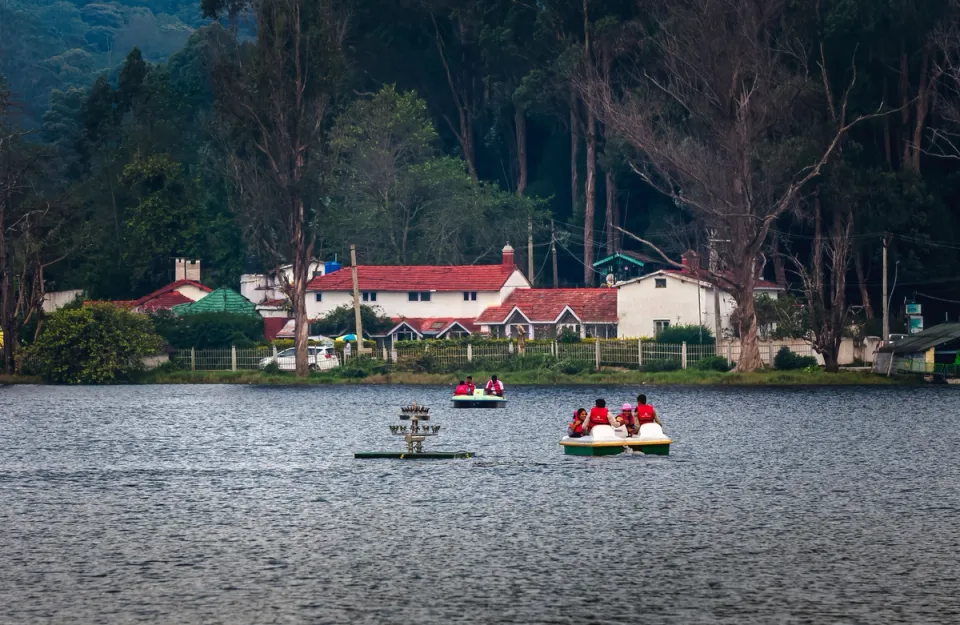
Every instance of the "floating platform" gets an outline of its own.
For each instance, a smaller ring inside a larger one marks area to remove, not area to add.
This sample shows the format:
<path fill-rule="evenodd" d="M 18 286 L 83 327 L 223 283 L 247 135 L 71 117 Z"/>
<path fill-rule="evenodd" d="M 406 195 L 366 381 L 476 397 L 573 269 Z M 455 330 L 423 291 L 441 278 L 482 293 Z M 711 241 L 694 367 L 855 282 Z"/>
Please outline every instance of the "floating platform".
<path fill-rule="evenodd" d="M 369 452 L 355 452 L 355 459 L 390 459 L 423 460 L 458 459 L 475 457 L 476 453 L 467 451 L 447 452 L 416 452 L 373 451 Z"/>
<path fill-rule="evenodd" d="M 474 395 L 456 395 L 452 397 L 452 403 L 454 408 L 505 408 L 507 401 L 505 398 L 493 395 L 484 395 L 479 393 Z"/>

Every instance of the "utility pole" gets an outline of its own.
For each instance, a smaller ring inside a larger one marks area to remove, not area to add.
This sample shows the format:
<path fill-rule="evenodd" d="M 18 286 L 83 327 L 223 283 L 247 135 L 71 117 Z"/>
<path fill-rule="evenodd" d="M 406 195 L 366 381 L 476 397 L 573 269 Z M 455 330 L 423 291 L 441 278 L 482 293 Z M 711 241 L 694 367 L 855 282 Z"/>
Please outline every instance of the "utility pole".
<path fill-rule="evenodd" d="M 557 258 L 556 241 L 554 221 L 551 218 L 551 249 L 552 257 L 553 279 L 553 287 L 558 289 L 558 269 Z"/>
<path fill-rule="evenodd" d="M 890 235 L 885 233 L 883 240 L 882 261 L 882 288 L 883 307 L 882 309 L 883 319 L 882 338 L 885 345 L 889 340 L 889 323 L 888 276 L 888 247 Z"/>
<path fill-rule="evenodd" d="M 353 298 L 354 304 L 357 345 L 357 351 L 358 355 L 365 352 L 363 341 L 362 328 L 362 320 L 360 304 L 360 297 L 358 285 L 358 276 L 356 258 L 356 248 L 354 244 L 350 245 L 351 266 L 352 278 Z"/>
<path fill-rule="evenodd" d="M 719 268 L 718 255 L 715 244 L 721 242 L 727 242 L 716 239 L 711 236 L 708 240 L 710 246 L 709 251 L 710 256 L 709 261 L 709 270 L 714 277 L 712 281 L 713 282 L 714 306 L 714 323 L 715 341 L 721 340 L 721 333 L 722 329 L 721 324 L 720 308 L 719 285 L 715 277 L 718 273 Z M 710 234 L 715 236 L 715 232 Z"/>
<path fill-rule="evenodd" d="M 528 276 L 531 286 L 534 286 L 534 256 L 533 233 L 532 215 L 528 217 Z"/>

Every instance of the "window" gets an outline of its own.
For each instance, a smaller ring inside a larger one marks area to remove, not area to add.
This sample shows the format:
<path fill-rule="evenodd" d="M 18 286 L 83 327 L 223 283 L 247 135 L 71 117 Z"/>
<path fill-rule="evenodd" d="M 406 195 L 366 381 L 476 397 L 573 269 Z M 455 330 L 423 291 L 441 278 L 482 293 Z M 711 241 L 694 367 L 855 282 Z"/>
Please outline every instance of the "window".
<path fill-rule="evenodd" d="M 312 277 L 315 278 L 320 277 L 324 275 L 322 271 L 313 271 L 312 273 Z"/>
<path fill-rule="evenodd" d="M 656 337 L 660 335 L 662 331 L 670 326 L 670 320 L 654 320 L 654 336 Z"/>
<path fill-rule="evenodd" d="M 665 278 L 655 278 L 655 288 L 665 288 L 667 287 L 666 280 Z"/>
<path fill-rule="evenodd" d="M 409 292 L 408 295 L 408 301 L 414 302 L 419 300 L 418 293 L 416 292 Z"/>
<path fill-rule="evenodd" d="M 320 302 L 322 301 L 322 293 L 320 292 L 316 292 L 315 295 L 315 301 Z"/>
<path fill-rule="evenodd" d="M 429 292 L 421 292 L 420 295 L 420 301 L 427 301 L 425 302 L 431 301 L 431 293 Z"/>
<path fill-rule="evenodd" d="M 422 301 L 426 302 L 431 301 L 431 292 L 408 292 L 408 301 L 414 302 L 417 301 Z"/>
<path fill-rule="evenodd" d="M 377 302 L 377 292 L 362 292 L 362 298 L 364 302 Z"/>
<path fill-rule="evenodd" d="M 477 292 L 464 292 L 463 295 L 463 300 L 466 301 L 476 301 L 477 299 Z"/>

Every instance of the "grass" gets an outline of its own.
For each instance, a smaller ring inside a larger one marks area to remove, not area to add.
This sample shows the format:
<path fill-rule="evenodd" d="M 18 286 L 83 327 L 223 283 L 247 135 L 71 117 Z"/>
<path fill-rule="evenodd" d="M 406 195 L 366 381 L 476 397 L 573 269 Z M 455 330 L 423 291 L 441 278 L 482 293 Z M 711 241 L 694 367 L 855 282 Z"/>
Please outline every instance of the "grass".
<path fill-rule="evenodd" d="M 651 373 L 627 370 L 608 370 L 570 375 L 547 370 L 536 370 L 500 373 L 499 377 L 508 385 L 720 385 L 743 386 L 810 385 L 885 385 L 917 382 L 914 378 L 889 377 L 861 371 L 842 371 L 838 373 L 769 370 L 750 373 L 727 373 L 689 369 L 678 371 Z M 257 371 L 224 372 L 220 371 L 164 371 L 146 374 L 141 382 L 151 384 L 220 384 L 302 385 L 321 384 L 392 384 L 453 385 L 466 374 L 435 374 L 404 372 L 370 375 L 364 378 L 341 377 L 335 373 L 315 373 L 304 379 L 298 379 L 291 373 L 268 374 Z M 492 372 L 476 371 L 470 372 L 476 381 L 486 381 Z"/>
<path fill-rule="evenodd" d="M 42 383 L 42 378 L 34 376 L 10 375 L 0 374 L 0 385 L 19 384 L 38 384 Z"/>

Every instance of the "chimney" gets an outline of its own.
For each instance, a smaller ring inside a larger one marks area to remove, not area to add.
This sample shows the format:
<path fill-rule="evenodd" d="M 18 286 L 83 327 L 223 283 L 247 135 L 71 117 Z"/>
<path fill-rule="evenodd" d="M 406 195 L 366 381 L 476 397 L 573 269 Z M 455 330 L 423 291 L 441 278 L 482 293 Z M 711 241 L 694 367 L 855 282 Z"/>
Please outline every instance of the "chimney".
<path fill-rule="evenodd" d="M 694 272 L 699 271 L 700 267 L 699 256 L 694 250 L 689 250 L 681 256 L 682 260 L 682 264 L 684 271 L 692 271 Z"/>
<path fill-rule="evenodd" d="M 510 245 L 508 241 L 505 246 L 502 250 L 502 263 L 503 265 L 512 267 L 515 266 L 514 255 L 514 249 Z"/>
<path fill-rule="evenodd" d="M 180 281 L 187 280 L 200 282 L 200 260 L 189 261 L 179 257 L 175 261 L 175 281 Z"/>

